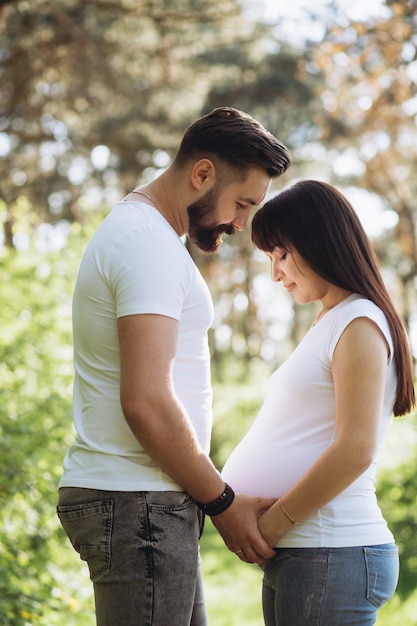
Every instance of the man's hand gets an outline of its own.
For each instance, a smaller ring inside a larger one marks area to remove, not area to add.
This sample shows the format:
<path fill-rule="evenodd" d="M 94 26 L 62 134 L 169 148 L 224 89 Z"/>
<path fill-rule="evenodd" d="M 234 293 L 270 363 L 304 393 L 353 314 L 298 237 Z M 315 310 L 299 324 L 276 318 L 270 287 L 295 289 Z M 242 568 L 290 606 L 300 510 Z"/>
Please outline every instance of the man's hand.
<path fill-rule="evenodd" d="M 224 512 L 211 518 L 214 525 L 222 537 L 227 547 L 243 561 L 250 563 L 258 563 L 262 568 L 268 564 L 270 559 L 274 557 L 275 553 L 262 536 L 258 528 L 258 520 L 261 514 L 275 503 L 277 499 L 240 495 L 236 495 L 233 504 Z"/>

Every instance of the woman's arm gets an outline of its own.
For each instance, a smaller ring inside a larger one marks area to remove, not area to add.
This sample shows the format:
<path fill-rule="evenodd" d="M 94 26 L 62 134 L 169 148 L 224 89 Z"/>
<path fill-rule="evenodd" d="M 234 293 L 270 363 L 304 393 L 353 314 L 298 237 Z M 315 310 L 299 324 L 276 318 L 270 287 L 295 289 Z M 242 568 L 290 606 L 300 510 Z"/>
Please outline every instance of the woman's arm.
<path fill-rule="evenodd" d="M 383 404 L 388 355 L 388 345 L 380 329 L 368 318 L 357 318 L 350 323 L 343 333 L 334 352 L 332 366 L 335 395 L 336 427 L 336 440 L 317 460 L 308 471 L 282 498 L 282 504 L 293 520 L 300 522 L 336 497 L 361 475 L 372 462 L 377 444 L 379 420 Z M 282 535 L 294 526 L 278 502 L 260 517 L 259 525 L 261 532 L 270 545 L 274 546 Z"/>

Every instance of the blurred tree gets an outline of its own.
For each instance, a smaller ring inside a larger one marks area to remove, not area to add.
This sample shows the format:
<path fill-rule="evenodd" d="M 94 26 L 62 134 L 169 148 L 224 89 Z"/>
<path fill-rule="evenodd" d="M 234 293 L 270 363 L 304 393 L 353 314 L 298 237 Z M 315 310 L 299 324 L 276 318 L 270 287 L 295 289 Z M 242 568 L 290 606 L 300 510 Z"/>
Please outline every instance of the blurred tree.
<path fill-rule="evenodd" d="M 196 0 L 123 1 L 118 3 L 107 1 L 60 0 L 52 4 L 46 0 L 29 3 L 17 0 L 3 8 L 0 64 L 2 87 L 0 94 L 0 155 L 2 150 L 0 195 L 8 208 L 3 220 L 5 244 L 13 248 L 19 220 L 17 198 L 26 197 L 33 208 L 33 223 L 82 220 L 86 206 L 110 205 L 140 181 L 147 180 L 168 164 L 188 123 L 199 114 L 221 104 L 235 105 L 257 116 L 268 128 L 286 141 L 286 135 L 300 128 L 312 91 L 313 79 L 306 73 L 302 58 L 296 57 L 288 46 L 283 49 L 275 41 L 274 52 L 263 60 L 270 47 L 270 28 L 243 18 L 238 0 L 216 1 L 209 4 Z M 248 233 L 226 241 L 221 256 L 208 257 L 189 245 L 190 251 L 208 279 L 220 313 L 219 322 L 230 314 L 225 326 L 234 325 L 233 350 L 247 360 L 259 350 L 254 298 L 250 298 L 254 271 L 250 239 Z M 213 344 L 213 357 L 222 357 Z"/>
<path fill-rule="evenodd" d="M 293 153 L 294 164 L 282 182 L 296 176 L 324 178 L 348 192 L 355 187 L 365 189 L 379 199 L 381 210 L 381 233 L 374 241 L 390 288 L 402 316 L 410 330 L 416 327 L 416 273 L 417 269 L 416 216 L 415 198 L 417 189 L 414 173 L 417 157 L 417 6 L 415 0 L 386 0 L 379 12 L 365 11 L 363 19 L 352 21 L 338 2 L 326 3 L 326 10 L 304 5 L 302 16 L 311 26 L 298 49 L 285 42 L 288 25 L 284 15 L 259 39 L 256 51 L 263 50 L 262 63 L 255 56 L 239 58 L 240 73 L 235 72 L 232 80 L 220 82 L 213 87 L 206 101 L 212 105 L 225 100 L 236 106 L 248 109 L 279 135 L 287 142 Z M 230 324 L 225 316 L 223 323 L 232 327 L 233 312 L 231 303 L 234 298 L 223 290 L 226 280 L 223 270 L 232 268 L 226 291 L 241 290 L 241 285 L 235 285 L 231 277 L 236 268 L 223 263 L 221 277 L 216 276 L 217 283 L 222 282 L 222 292 L 216 294 L 226 311 L 229 302 Z M 299 338 L 311 318 L 311 311 L 301 311 L 294 306 L 294 315 L 284 335 Z M 365 213 L 373 197 L 364 196 L 353 206 Z M 257 332 L 256 341 L 259 346 L 268 341 L 272 320 L 262 319 L 268 325 L 266 338 Z M 252 330 L 257 325 L 248 318 L 242 337 L 253 337 Z M 247 276 L 252 274 L 253 254 L 245 256 Z M 287 354 L 285 338 L 278 348 L 278 360 Z M 234 327 L 229 345 L 239 340 Z M 382 226 L 386 215 L 390 217 L 390 225 Z M 396 226 L 392 226 L 394 212 L 397 217 Z M 237 252 L 236 259 L 239 264 L 243 259 Z M 249 285 L 248 296 L 253 292 Z"/>
<path fill-rule="evenodd" d="M 200 112 L 210 85 L 230 72 L 222 50 L 232 46 L 243 51 L 253 43 L 255 25 L 242 18 L 238 0 L 218 0 L 208 3 L 197 0 L 121 0 L 59 0 L 55 2 L 17 0 L 6 5 L 1 14 L 0 68 L 1 74 L 0 109 L 0 150 L 5 158 L 0 163 L 1 184 L 0 195 L 9 208 L 20 194 L 26 196 L 43 221 L 82 219 L 83 205 L 81 198 L 85 196 L 112 203 L 115 194 L 131 189 L 141 177 L 150 177 L 172 157 L 183 130 Z M 5 242 L 13 246 L 13 215 L 5 223 Z"/>
<path fill-rule="evenodd" d="M 415 306 L 415 282 L 417 270 L 416 205 L 417 182 L 414 174 L 417 162 L 417 5 L 415 0 L 386 0 L 384 13 L 366 21 L 347 22 L 346 18 L 336 10 L 327 23 L 327 31 L 322 43 L 314 48 L 313 59 L 325 78 L 319 94 L 323 109 L 316 112 L 315 121 L 322 130 L 320 140 L 326 144 L 334 156 L 340 152 L 332 174 L 340 183 L 357 185 L 376 193 L 383 201 L 385 208 L 395 211 L 399 217 L 390 244 L 382 250 L 384 262 L 394 267 L 399 281 L 398 297 L 404 319 L 409 326 L 412 311 Z"/>
<path fill-rule="evenodd" d="M 318 132 L 313 121 L 309 121 L 309 107 L 313 106 L 315 91 L 320 84 L 320 72 L 308 72 L 305 53 L 301 54 L 284 41 L 278 41 L 274 36 L 270 25 L 258 24 L 258 37 L 249 51 L 232 45 L 223 50 L 224 61 L 231 70 L 211 87 L 205 103 L 206 110 L 218 106 L 225 102 L 232 106 L 248 111 L 293 150 L 313 138 Z M 232 371 L 243 380 L 249 373 L 251 360 L 264 352 L 262 347 L 271 340 L 271 320 L 258 311 L 258 300 L 254 283 L 260 271 L 265 271 L 266 259 L 254 252 L 249 229 L 232 238 L 226 238 L 215 259 L 207 258 L 195 251 L 194 255 L 202 264 L 214 298 L 217 316 L 211 341 L 214 373 L 221 381 L 232 360 L 237 356 L 241 367 Z M 283 187 L 290 178 L 301 171 L 295 162 L 289 171 L 281 178 L 273 182 L 271 192 Z M 305 327 L 302 322 L 303 316 L 294 315 L 287 331 L 295 337 L 299 335 Z M 275 349 L 272 362 L 277 363 L 277 356 Z M 279 359 L 283 359 L 284 351 L 280 348 Z M 276 292 L 270 283 L 271 292 Z M 275 310 L 280 305 L 276 301 Z"/>

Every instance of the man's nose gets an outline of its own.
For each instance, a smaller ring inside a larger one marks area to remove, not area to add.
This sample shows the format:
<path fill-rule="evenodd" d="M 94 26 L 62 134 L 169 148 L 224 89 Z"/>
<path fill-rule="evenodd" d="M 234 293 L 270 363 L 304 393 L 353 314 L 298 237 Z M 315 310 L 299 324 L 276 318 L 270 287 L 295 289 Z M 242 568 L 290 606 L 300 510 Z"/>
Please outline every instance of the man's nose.
<path fill-rule="evenodd" d="M 246 215 L 240 215 L 235 218 L 232 223 L 232 224 L 237 230 L 241 231 L 245 230 L 246 225 L 248 220 L 248 214 Z"/>

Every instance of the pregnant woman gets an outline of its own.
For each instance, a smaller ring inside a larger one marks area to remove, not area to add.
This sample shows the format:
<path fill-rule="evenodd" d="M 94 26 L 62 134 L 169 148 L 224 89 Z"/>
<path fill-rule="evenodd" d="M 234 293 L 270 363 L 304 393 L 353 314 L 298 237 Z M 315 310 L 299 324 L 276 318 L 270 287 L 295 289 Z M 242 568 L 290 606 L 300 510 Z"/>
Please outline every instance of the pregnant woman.
<path fill-rule="evenodd" d="M 413 372 L 407 334 L 381 278 L 375 254 L 356 214 L 346 198 L 332 186 L 318 181 L 300 181 L 266 203 L 253 219 L 251 240 L 270 258 L 272 280 L 281 282 L 299 305 L 319 301 L 322 308 L 316 320 L 290 357 L 272 375 L 264 403 L 252 427 L 228 459 L 222 474 L 236 492 L 276 498 L 276 503 L 258 519 L 261 533 L 276 553 L 264 570 L 263 589 L 263 612 L 266 626 L 372 626 L 375 622 L 378 608 L 393 595 L 398 579 L 398 552 L 392 535 L 378 505 L 375 490 L 375 478 L 379 454 L 392 417 L 406 414 L 414 405 Z M 245 561 L 245 546 L 239 546 L 238 555 Z"/>

